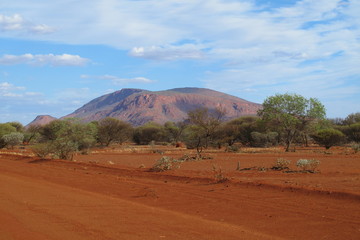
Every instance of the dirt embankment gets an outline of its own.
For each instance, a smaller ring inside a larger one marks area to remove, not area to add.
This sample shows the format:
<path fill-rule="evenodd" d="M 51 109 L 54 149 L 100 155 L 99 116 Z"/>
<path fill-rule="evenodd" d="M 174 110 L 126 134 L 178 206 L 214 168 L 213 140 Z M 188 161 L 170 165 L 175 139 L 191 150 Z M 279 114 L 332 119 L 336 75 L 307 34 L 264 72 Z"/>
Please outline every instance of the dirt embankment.
<path fill-rule="evenodd" d="M 269 168 L 278 157 L 285 157 L 292 160 L 292 169 L 296 160 L 305 156 L 301 153 L 287 154 L 280 153 L 262 154 L 246 154 L 212 153 L 214 159 L 197 162 L 187 162 L 181 165 L 180 169 L 161 173 L 148 172 L 148 168 L 159 158 L 159 154 L 113 153 L 100 153 L 76 157 L 77 162 L 54 160 L 47 161 L 18 156 L 0 155 L 0 239 L 125 239 L 296 239 L 357 239 L 360 234 L 360 155 L 331 154 L 309 154 L 304 157 L 321 159 L 320 172 L 315 174 L 293 173 L 286 173 L 275 171 L 236 171 L 236 165 L 239 160 L 243 168 L 255 166 L 265 168 Z M 217 166 L 228 180 L 223 183 L 214 183 L 213 165 Z"/>

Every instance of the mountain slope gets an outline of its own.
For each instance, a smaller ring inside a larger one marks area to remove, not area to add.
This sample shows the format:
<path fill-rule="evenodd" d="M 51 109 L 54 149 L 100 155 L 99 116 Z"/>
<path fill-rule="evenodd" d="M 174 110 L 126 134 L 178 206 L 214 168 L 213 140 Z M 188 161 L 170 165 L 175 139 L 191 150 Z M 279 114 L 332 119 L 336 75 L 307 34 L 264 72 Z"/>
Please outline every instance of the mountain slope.
<path fill-rule="evenodd" d="M 124 89 L 102 96 L 91 101 L 67 116 L 62 117 L 65 118 L 74 117 L 79 118 L 86 122 L 102 119 L 106 117 L 113 117 L 130 123 L 134 125 L 141 125 L 147 122 L 152 121 L 163 124 L 167 121 L 174 121 L 176 122 L 184 120 L 187 116 L 187 112 L 200 107 L 206 107 L 210 109 L 220 108 L 226 110 L 226 118 L 230 119 L 246 115 L 254 115 L 262 105 L 254 103 L 224 93 L 202 88 L 176 88 L 174 89 L 153 92 L 139 89 Z"/>
<path fill-rule="evenodd" d="M 27 128 L 31 126 L 36 126 L 34 125 L 42 126 L 47 124 L 51 122 L 52 121 L 56 120 L 58 118 L 53 117 L 49 115 L 38 115 L 34 120 L 24 127 L 26 127 Z"/>

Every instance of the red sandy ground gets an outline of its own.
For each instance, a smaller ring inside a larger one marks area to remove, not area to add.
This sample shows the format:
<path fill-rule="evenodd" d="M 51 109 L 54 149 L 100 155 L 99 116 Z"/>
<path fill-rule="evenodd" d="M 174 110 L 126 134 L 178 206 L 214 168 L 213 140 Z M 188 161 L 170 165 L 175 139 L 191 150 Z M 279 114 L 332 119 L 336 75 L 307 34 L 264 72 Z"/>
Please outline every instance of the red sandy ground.
<path fill-rule="evenodd" d="M 159 173 L 149 172 L 149 168 L 162 156 L 157 153 L 150 153 L 150 149 L 132 148 L 99 150 L 89 155 L 77 155 L 74 162 L 59 160 L 41 160 L 37 158 L 10 154 L 0 154 L 0 239 L 5 240 L 102 239 L 123 239 L 127 240 L 142 239 L 217 239 L 221 240 L 234 239 L 360 239 L 360 153 L 354 154 L 348 149 L 336 149 L 326 152 L 318 148 L 302 149 L 294 153 L 285 153 L 278 149 L 271 149 L 263 153 L 249 149 L 244 153 L 226 153 L 218 151 L 207 152 L 214 159 L 182 163 L 179 169 Z M 285 158 L 292 161 L 290 168 L 296 170 L 296 161 L 301 158 L 321 160 L 318 173 L 309 173 L 273 171 L 269 170 L 278 158 Z M 229 180 L 222 183 L 215 183 L 213 167 L 221 168 L 223 176 Z M 186 150 L 175 150 L 163 149 L 166 156 L 181 157 Z M 264 170 L 236 171 L 238 161 L 241 168 L 260 167 Z"/>

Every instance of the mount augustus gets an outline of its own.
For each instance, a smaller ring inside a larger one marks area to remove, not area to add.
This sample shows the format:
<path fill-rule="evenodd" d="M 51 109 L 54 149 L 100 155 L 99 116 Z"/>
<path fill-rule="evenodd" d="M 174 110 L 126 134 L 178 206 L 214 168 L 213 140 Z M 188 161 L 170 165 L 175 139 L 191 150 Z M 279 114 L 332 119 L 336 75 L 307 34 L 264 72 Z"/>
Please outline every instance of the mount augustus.
<path fill-rule="evenodd" d="M 156 122 L 162 124 L 168 121 L 172 121 L 176 122 L 185 120 L 188 112 L 200 107 L 205 107 L 209 109 L 222 108 L 226 113 L 226 118 L 229 119 L 247 115 L 255 115 L 257 111 L 262 105 L 246 101 L 246 100 L 213 90 L 201 88 L 177 88 L 163 91 L 150 91 L 138 89 L 124 89 L 96 98 L 70 114 L 61 118 L 78 118 L 85 122 L 89 122 L 95 120 L 100 120 L 106 117 L 113 117 L 130 123 L 136 126 L 141 125 L 150 121 Z M 36 124 L 35 121 L 30 124 Z"/>

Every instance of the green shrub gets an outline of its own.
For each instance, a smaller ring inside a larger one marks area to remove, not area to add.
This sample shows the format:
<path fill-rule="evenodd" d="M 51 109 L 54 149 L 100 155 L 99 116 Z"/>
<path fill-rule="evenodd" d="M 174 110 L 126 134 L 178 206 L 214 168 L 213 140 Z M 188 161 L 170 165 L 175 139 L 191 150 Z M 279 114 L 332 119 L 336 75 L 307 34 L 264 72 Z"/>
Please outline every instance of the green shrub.
<path fill-rule="evenodd" d="M 252 140 L 251 145 L 255 147 L 266 147 L 273 146 L 277 144 L 278 133 L 274 132 L 264 133 L 255 132 L 251 132 L 251 138 Z"/>
<path fill-rule="evenodd" d="M 354 151 L 356 153 L 360 151 L 360 143 L 353 143 L 352 142 L 351 147 Z"/>
<path fill-rule="evenodd" d="M 1 137 L 3 142 L 4 142 L 6 146 L 10 146 L 12 148 L 17 145 L 21 144 L 23 142 L 24 136 L 22 133 L 17 132 L 14 132 L 4 135 Z"/>
<path fill-rule="evenodd" d="M 73 157 L 75 153 L 78 149 L 78 143 L 74 141 L 71 141 L 65 138 L 66 139 L 64 139 L 61 138 L 56 140 L 51 143 L 51 147 L 52 151 L 58 158 L 68 160 L 73 160 Z"/>
<path fill-rule="evenodd" d="M 317 143 L 322 146 L 323 146 L 327 149 L 328 149 L 333 146 L 338 145 L 344 141 L 345 135 L 341 132 L 338 130 L 331 128 L 327 128 L 329 129 L 324 129 L 317 131 L 317 133 L 313 135 L 312 136 L 312 137 L 315 141 Z"/>
<path fill-rule="evenodd" d="M 33 145 L 31 148 L 31 149 L 35 155 L 41 158 L 41 159 L 45 159 L 52 151 L 52 150 L 49 144 L 45 143 L 38 143 L 40 144 Z"/>

